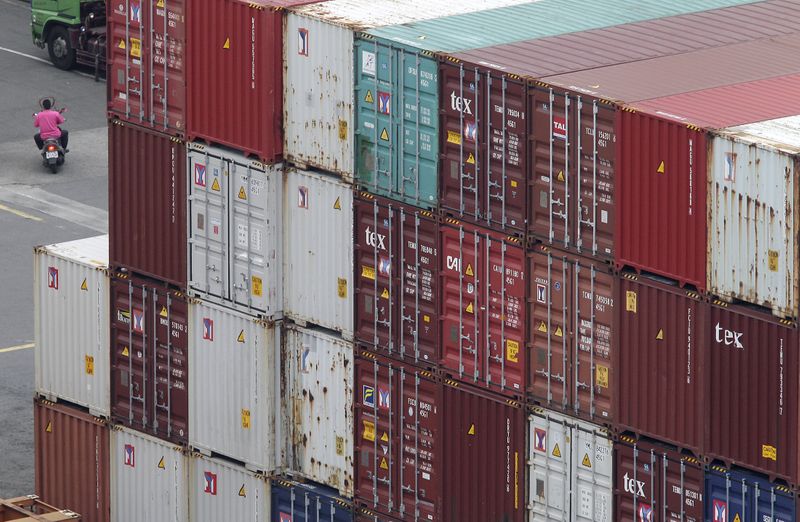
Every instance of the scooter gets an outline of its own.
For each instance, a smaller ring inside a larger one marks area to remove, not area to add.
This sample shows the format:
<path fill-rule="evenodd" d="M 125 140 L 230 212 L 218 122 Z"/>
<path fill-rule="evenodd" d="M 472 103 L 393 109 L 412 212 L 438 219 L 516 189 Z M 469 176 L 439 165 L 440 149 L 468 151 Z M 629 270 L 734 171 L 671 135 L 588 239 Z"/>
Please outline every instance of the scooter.
<path fill-rule="evenodd" d="M 41 152 L 44 167 L 49 168 L 53 174 L 57 173 L 59 167 L 65 163 L 66 150 L 62 146 L 59 138 L 48 138 L 43 141 L 43 146 Z M 42 102 L 48 98 L 44 98 L 39 101 L 40 108 L 44 109 Z M 51 107 L 55 107 L 55 100 L 50 97 Z M 63 114 L 67 108 L 63 108 L 57 111 Z M 35 117 L 37 113 L 32 114 Z"/>

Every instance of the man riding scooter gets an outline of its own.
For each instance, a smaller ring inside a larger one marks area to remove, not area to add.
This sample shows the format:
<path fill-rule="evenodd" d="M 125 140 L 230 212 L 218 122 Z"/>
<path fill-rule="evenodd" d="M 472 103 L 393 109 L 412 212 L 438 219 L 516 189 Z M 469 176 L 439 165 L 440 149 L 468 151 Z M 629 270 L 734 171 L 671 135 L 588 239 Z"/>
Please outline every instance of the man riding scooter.
<path fill-rule="evenodd" d="M 65 153 L 68 152 L 67 146 L 68 144 L 68 131 L 62 129 L 58 126 L 66 122 L 60 111 L 52 110 L 52 101 L 46 98 L 41 101 L 42 110 L 35 115 L 34 126 L 40 129 L 40 132 L 35 135 L 34 139 L 40 151 L 43 148 L 45 140 L 52 139 L 58 139 Z"/>

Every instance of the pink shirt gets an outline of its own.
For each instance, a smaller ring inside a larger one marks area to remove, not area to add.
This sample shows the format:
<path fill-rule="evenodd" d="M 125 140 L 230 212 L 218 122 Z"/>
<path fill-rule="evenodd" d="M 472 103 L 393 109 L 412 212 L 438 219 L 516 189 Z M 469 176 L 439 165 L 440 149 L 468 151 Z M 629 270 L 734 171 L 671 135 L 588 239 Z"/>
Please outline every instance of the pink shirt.
<path fill-rule="evenodd" d="M 59 138 L 61 135 L 61 131 L 58 126 L 59 124 L 64 123 L 65 119 L 58 111 L 50 110 L 43 110 L 36 115 L 34 123 L 34 126 L 40 128 L 40 135 L 43 140 L 51 138 Z"/>

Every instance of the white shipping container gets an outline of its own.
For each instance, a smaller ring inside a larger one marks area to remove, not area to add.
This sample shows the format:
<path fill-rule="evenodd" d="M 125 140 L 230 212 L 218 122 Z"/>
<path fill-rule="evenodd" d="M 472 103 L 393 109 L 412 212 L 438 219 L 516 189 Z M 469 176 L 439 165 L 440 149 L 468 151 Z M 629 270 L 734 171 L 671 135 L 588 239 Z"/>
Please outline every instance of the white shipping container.
<path fill-rule="evenodd" d="M 288 425 L 286 432 L 285 447 L 288 470 L 338 490 L 342 496 L 352 498 L 354 489 L 353 472 L 353 379 L 354 365 L 353 344 L 325 333 L 292 325 L 286 329 L 283 349 L 285 418 Z"/>
<path fill-rule="evenodd" d="M 148 521 L 171 522 L 189 522 L 188 469 L 188 460 L 180 447 L 137 431 L 122 427 L 114 427 L 111 432 L 111 519 L 115 522 L 137 522 Z"/>
<path fill-rule="evenodd" d="M 110 414 L 110 362 L 109 358 L 110 304 L 108 265 L 108 234 L 74 241 L 39 247 L 34 250 L 35 354 L 35 386 L 37 393 L 56 403 L 60 399 L 87 407 L 92 415 L 108 418 Z"/>
<path fill-rule="evenodd" d="M 285 280 L 284 289 L 284 314 L 300 324 L 310 323 L 341 332 L 345 338 L 353 339 L 353 228 L 352 187 L 329 175 L 294 169 L 288 169 L 285 176 L 284 267 Z"/>
<path fill-rule="evenodd" d="M 547 410 L 539 409 L 529 417 L 528 500 L 528 518 L 529 522 L 558 521 L 611 522 L 613 515 L 613 444 L 606 430 L 600 426 Z"/>
<path fill-rule="evenodd" d="M 345 181 L 352 182 L 354 170 L 353 160 L 354 98 L 353 44 L 354 32 L 385 25 L 392 25 L 529 2 L 529 0 L 404 0 L 334 0 L 326 2 L 290 8 L 285 24 L 284 60 L 286 71 L 284 78 L 284 94 L 285 154 L 289 160 L 301 166 L 318 168 L 341 175 Z"/>
<path fill-rule="evenodd" d="M 282 311 L 281 205 L 282 199 L 282 164 L 268 165 L 251 160 L 233 151 L 191 142 L 187 147 L 188 222 L 188 278 L 190 290 L 201 298 L 253 314 L 275 319 L 280 318 Z"/>
<path fill-rule="evenodd" d="M 248 467 L 256 471 L 273 472 L 279 465 L 279 436 L 276 413 L 280 408 L 280 394 L 276 377 L 279 370 L 280 327 L 211 303 L 191 302 L 190 307 L 190 325 L 192 361 L 189 367 L 189 437 L 191 447 L 208 455 L 215 453 L 243 462 Z"/>
<path fill-rule="evenodd" d="M 268 480 L 245 469 L 223 460 L 206 457 L 202 455 L 194 455 L 190 460 L 190 510 L 192 522 L 220 522 L 224 521 L 247 522 L 269 522 L 271 518 L 271 488 Z"/>
<path fill-rule="evenodd" d="M 769 308 L 779 317 L 798 317 L 798 257 L 796 236 L 798 229 L 797 197 L 798 183 L 798 154 L 800 150 L 800 115 L 725 129 L 710 139 L 709 224 L 708 287 L 712 293 L 725 299 L 737 299 Z"/>

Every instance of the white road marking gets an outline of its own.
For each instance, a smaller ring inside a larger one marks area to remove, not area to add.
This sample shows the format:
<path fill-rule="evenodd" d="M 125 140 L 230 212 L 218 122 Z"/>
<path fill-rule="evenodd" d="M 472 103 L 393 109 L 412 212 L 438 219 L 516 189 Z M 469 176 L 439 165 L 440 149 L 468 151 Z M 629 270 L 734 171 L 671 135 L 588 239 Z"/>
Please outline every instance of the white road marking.
<path fill-rule="evenodd" d="M 0 349 L 0 354 L 4 353 L 8 353 L 22 350 L 34 348 L 34 343 L 26 343 L 28 344 L 23 344 Z"/>
<path fill-rule="evenodd" d="M 37 217 L 19 210 L 0 204 L 0 210 L 6 211 L 16 215 L 23 218 L 36 221 L 42 221 L 42 218 Z"/>
<path fill-rule="evenodd" d="M 74 200 L 50 193 L 40 188 L 26 185 L 9 185 L 0 187 L 0 200 L 15 206 L 22 206 L 61 219 L 68 221 L 101 233 L 106 233 L 108 228 L 108 215 L 107 211 L 78 202 Z"/>
<path fill-rule="evenodd" d="M 49 61 L 36 56 L 20 52 L 15 50 L 0 46 L 0 51 L 3 51 L 20 56 L 33 60 L 47 64 L 54 67 L 54 65 Z M 87 78 L 94 79 L 94 76 L 89 74 L 74 70 L 70 72 Z"/>

